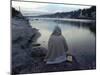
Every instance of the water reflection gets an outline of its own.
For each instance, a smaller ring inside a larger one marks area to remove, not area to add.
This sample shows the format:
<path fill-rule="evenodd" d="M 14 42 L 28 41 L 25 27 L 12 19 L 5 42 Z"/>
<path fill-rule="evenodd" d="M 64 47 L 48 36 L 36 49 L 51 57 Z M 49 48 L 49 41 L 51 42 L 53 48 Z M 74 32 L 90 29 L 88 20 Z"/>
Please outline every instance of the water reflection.
<path fill-rule="evenodd" d="M 69 52 L 76 57 L 76 60 L 77 58 L 79 62 L 84 63 L 90 65 L 95 64 L 95 52 L 96 54 L 95 47 L 95 41 L 96 41 L 94 33 L 92 32 L 88 25 L 92 26 L 91 25 L 93 24 L 95 28 L 95 23 L 87 23 L 77 22 L 61 21 L 57 21 L 41 20 L 30 20 L 30 22 L 33 28 L 35 28 L 39 29 L 40 34 L 41 32 L 41 37 L 39 38 L 37 42 L 41 44 L 41 46 L 46 47 L 44 48 L 48 48 L 48 41 L 51 34 L 54 29 L 55 26 L 57 25 L 61 28 L 63 36 L 64 36 L 68 44 Z"/>

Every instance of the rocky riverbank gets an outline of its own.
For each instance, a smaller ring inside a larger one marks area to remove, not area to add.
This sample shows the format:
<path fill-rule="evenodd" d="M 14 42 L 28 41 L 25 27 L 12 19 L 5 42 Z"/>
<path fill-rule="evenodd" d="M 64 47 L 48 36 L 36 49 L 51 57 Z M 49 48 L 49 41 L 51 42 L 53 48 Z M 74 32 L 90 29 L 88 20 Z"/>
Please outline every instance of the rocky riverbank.
<path fill-rule="evenodd" d="M 41 36 L 40 32 L 35 28 L 32 28 L 29 23 L 28 20 L 26 20 L 22 14 L 13 8 L 12 9 L 12 26 L 11 24 L 12 30 L 11 29 L 12 35 L 12 39 L 11 37 L 12 43 L 12 51 L 11 49 L 12 55 L 11 54 L 12 59 L 11 63 L 12 74 L 21 74 L 34 73 L 49 72 L 63 71 L 67 71 L 76 70 L 82 69 L 80 65 L 76 60 L 73 56 L 72 62 L 66 61 L 62 63 L 58 64 L 49 65 L 45 63 L 44 59 L 47 52 L 48 51 L 44 48 L 40 46 L 41 45 L 36 43 L 37 39 Z"/>
<path fill-rule="evenodd" d="M 34 29 L 32 29 L 27 20 L 23 19 L 20 19 L 12 18 L 12 74 L 20 74 L 35 73 L 48 72 L 63 71 L 74 70 L 79 69 L 79 65 L 76 61 L 77 60 L 73 59 L 74 61 L 72 62 L 66 62 L 68 61 L 58 64 L 48 65 L 44 62 L 44 58 L 46 54 L 47 50 L 44 48 L 39 46 L 41 45 L 37 44 L 36 43 L 37 38 L 41 35 L 40 34 L 37 29 L 32 28 Z"/>
<path fill-rule="evenodd" d="M 11 65 L 12 69 L 12 73 L 14 74 L 19 73 L 31 73 L 29 67 L 31 66 L 29 65 L 34 65 L 35 61 L 33 57 L 37 55 L 31 55 L 36 53 L 34 52 L 38 49 L 40 50 L 44 48 L 40 48 L 36 46 L 38 46 L 36 43 L 36 41 L 40 35 L 40 34 L 37 29 L 31 27 L 28 21 L 29 20 L 26 20 L 22 14 L 13 8 L 12 9 L 12 26 L 11 24 L 12 30 L 11 29 L 12 35 L 12 67 Z M 33 45 L 31 44 L 33 43 L 36 45 Z M 33 48 L 35 47 L 34 46 L 36 47 L 38 48 Z"/>

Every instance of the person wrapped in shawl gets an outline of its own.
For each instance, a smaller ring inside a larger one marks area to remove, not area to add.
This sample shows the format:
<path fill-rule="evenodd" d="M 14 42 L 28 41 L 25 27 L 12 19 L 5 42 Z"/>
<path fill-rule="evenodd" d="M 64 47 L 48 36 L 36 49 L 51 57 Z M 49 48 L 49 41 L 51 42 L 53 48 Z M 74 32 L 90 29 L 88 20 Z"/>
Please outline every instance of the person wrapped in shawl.
<path fill-rule="evenodd" d="M 46 55 L 45 62 L 46 60 L 46 64 L 52 64 L 61 63 L 67 60 L 66 53 L 67 55 L 68 47 L 66 41 L 61 32 L 61 30 L 57 25 L 54 30 L 49 39 L 48 46 L 48 51 Z"/>

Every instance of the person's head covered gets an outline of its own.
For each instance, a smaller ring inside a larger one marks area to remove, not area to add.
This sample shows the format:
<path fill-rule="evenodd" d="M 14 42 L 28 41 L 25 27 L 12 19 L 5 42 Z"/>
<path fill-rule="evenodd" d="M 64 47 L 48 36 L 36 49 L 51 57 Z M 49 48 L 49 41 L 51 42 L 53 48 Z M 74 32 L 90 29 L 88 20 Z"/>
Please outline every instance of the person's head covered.
<path fill-rule="evenodd" d="M 56 36 L 61 35 L 61 30 L 59 26 L 55 26 L 54 30 L 52 34 L 53 35 L 58 35 Z"/>

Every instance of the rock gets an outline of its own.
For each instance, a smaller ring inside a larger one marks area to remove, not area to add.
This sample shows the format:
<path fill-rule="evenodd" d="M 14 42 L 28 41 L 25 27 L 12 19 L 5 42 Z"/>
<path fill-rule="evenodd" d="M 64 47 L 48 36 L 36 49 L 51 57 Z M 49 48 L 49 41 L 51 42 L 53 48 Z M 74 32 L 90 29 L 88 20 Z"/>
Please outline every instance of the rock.
<path fill-rule="evenodd" d="M 41 57 L 39 58 L 44 57 L 45 57 L 47 52 L 47 49 L 46 49 L 42 47 L 34 47 L 32 53 L 31 52 L 32 57 Z"/>
<path fill-rule="evenodd" d="M 40 34 L 37 29 L 31 27 L 28 21 L 28 20 L 25 19 L 23 15 L 22 17 L 22 14 L 16 10 L 15 9 L 11 12 L 13 12 L 13 16 L 15 17 L 12 17 L 12 62 L 11 60 L 12 64 L 12 72 L 13 74 L 26 73 L 27 71 L 30 72 L 29 69 L 30 71 L 31 66 L 28 65 L 32 65 L 34 63 L 34 59 L 31 57 L 32 47 L 32 42 L 36 42 L 37 38 L 41 35 Z"/>

